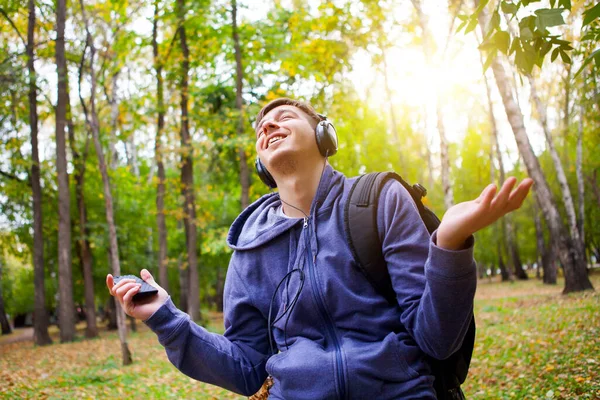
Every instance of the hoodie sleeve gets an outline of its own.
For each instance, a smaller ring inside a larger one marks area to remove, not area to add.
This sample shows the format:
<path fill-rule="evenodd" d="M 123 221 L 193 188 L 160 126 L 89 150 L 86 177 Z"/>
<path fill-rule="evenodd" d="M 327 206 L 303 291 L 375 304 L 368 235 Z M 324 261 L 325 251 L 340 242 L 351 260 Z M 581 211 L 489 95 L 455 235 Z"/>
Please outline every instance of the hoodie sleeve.
<path fill-rule="evenodd" d="M 390 181 L 384 187 L 380 196 L 378 216 L 378 227 L 384 255 L 401 312 L 401 321 L 422 350 L 427 354 L 438 359 L 445 359 L 460 348 L 473 314 L 473 302 L 476 286 L 476 270 L 473 255 L 474 240 L 472 236 L 466 241 L 464 250 L 455 251 L 443 249 L 436 245 L 437 230 L 430 236 L 410 195 L 398 181 Z"/>
<path fill-rule="evenodd" d="M 265 366 L 268 356 L 268 345 L 266 323 L 262 315 L 252 304 L 244 285 L 235 269 L 235 252 L 227 273 L 224 294 L 224 318 L 226 330 L 224 335 L 211 333 L 190 320 L 189 315 L 177 309 L 170 298 L 145 322 L 157 335 L 160 343 L 165 347 L 168 358 L 181 372 L 197 380 L 219 386 L 246 396 L 250 396 L 258 391 L 267 377 Z"/>

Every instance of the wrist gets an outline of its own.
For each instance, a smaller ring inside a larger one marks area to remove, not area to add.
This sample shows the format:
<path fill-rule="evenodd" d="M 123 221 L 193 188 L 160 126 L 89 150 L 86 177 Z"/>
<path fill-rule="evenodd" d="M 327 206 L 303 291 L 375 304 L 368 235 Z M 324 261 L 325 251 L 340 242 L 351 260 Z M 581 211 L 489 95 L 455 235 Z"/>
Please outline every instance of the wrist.
<path fill-rule="evenodd" d="M 454 233 L 450 234 L 442 230 L 440 232 L 439 228 L 436 237 L 436 243 L 437 247 L 447 250 L 456 251 L 465 249 L 466 247 L 468 237 Z"/>

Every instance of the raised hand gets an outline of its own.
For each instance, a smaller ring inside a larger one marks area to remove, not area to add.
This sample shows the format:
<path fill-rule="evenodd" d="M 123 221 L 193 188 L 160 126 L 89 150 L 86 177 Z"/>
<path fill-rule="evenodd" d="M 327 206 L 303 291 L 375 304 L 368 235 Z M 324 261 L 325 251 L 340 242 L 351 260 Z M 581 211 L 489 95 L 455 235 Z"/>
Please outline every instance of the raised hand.
<path fill-rule="evenodd" d="M 168 297 L 168 293 L 154 281 L 154 279 L 148 270 L 144 269 L 140 273 L 140 277 L 147 283 L 158 289 L 157 295 L 141 299 L 135 302 L 133 301 L 133 297 L 138 291 L 141 285 L 137 283 L 132 279 L 124 279 L 115 284 L 112 274 L 107 274 L 106 283 L 111 295 L 117 299 L 123 308 L 126 314 L 137 319 L 143 320 L 147 319 L 162 306 Z"/>
<path fill-rule="evenodd" d="M 520 208 L 533 183 L 532 179 L 526 178 L 513 190 L 512 190 L 517 181 L 515 177 L 510 177 L 504 183 L 500 191 L 496 194 L 497 189 L 495 185 L 491 184 L 486 187 L 477 199 L 457 204 L 450 208 L 444 215 L 437 232 L 437 246 L 451 250 L 457 250 L 463 247 L 469 236 L 493 223 L 506 214 Z"/>

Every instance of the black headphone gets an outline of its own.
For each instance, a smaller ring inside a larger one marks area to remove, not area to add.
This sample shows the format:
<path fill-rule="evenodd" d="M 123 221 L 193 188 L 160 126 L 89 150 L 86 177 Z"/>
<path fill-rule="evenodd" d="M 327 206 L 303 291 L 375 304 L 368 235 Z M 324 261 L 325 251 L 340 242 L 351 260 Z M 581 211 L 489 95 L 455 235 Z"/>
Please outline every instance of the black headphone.
<path fill-rule="evenodd" d="M 332 123 L 328 121 L 326 116 L 321 114 L 317 114 L 321 119 L 315 130 L 315 135 L 318 148 L 322 156 L 327 157 L 334 155 L 338 149 L 338 143 L 336 130 Z M 255 168 L 260 178 L 269 188 L 273 189 L 277 187 L 275 180 L 261 161 L 258 155 L 255 161 Z"/>

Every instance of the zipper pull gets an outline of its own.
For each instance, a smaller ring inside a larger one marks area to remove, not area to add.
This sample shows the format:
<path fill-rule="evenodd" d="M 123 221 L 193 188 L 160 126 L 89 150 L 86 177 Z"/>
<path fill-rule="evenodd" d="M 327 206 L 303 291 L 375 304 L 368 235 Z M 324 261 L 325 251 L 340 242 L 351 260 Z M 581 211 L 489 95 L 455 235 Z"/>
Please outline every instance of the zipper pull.
<path fill-rule="evenodd" d="M 305 216 L 304 221 L 303 228 L 307 228 L 308 226 L 308 218 L 306 217 Z"/>

